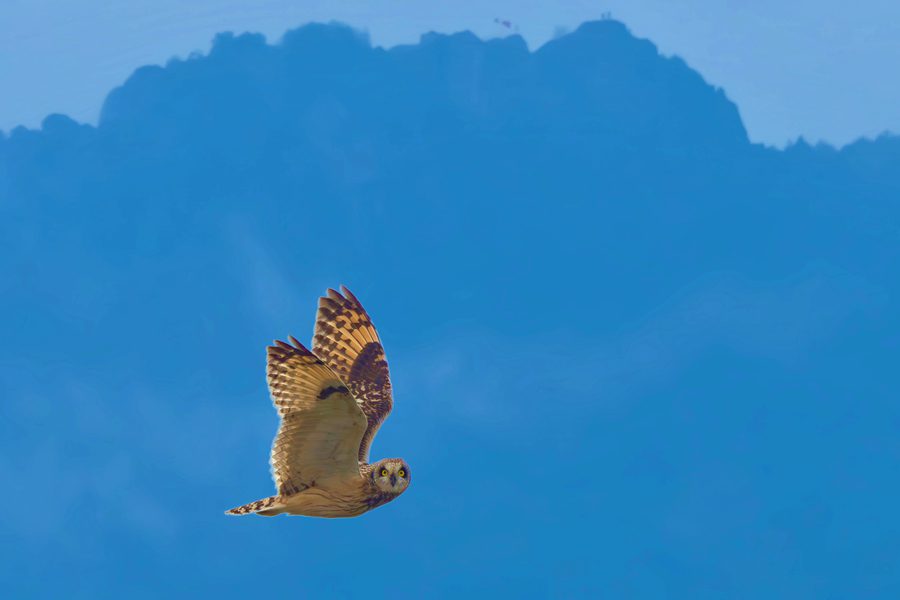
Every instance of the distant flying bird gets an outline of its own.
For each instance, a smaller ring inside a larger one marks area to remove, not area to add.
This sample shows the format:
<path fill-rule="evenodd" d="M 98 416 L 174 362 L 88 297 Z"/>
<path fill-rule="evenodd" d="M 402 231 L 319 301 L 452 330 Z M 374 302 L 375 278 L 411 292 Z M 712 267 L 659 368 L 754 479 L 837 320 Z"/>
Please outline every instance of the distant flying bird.
<path fill-rule="evenodd" d="M 357 516 L 393 500 L 406 490 L 410 482 L 410 468 L 404 460 L 395 457 L 369 464 L 369 450 L 375 434 L 392 409 L 392 391 L 384 350 L 372 321 L 359 301 L 349 290 L 341 285 L 341 293 L 331 289 L 319 301 L 311 352 L 290 335 L 290 344 L 278 340 L 268 347 L 267 376 L 270 392 L 281 421 L 271 452 L 271 466 L 277 494 L 230 510 L 225 514 L 240 515 L 254 513 L 270 517 L 281 513 L 329 518 Z"/>

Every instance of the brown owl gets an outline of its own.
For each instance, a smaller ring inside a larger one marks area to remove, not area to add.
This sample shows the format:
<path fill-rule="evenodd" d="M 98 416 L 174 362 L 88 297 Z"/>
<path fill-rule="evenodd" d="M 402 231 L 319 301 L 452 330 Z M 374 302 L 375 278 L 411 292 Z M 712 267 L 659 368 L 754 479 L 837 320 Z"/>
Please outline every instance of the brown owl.
<path fill-rule="evenodd" d="M 253 513 L 266 516 L 285 514 L 335 518 L 357 516 L 393 500 L 406 490 L 410 482 L 410 468 L 403 459 L 384 459 L 370 465 L 369 452 L 373 437 L 392 409 L 391 385 L 384 350 L 371 319 L 355 296 L 342 285 L 340 293 L 331 289 L 319 301 L 311 353 L 295 339 L 289 336 L 290 344 L 278 340 L 267 350 L 267 377 L 272 399 L 282 421 L 272 447 L 270 460 L 277 494 L 230 510 L 225 514 L 240 515 Z"/>

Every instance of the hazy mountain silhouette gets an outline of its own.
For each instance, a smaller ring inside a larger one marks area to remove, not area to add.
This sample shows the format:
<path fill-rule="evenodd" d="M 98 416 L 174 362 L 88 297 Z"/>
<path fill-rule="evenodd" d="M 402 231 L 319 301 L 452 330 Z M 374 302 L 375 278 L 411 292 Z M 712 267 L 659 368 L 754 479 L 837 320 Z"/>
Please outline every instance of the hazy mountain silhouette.
<path fill-rule="evenodd" d="M 402 409 L 378 438 L 429 474 L 405 509 L 413 520 L 407 546 L 372 549 L 373 570 L 387 558 L 419 566 L 432 545 L 465 549 L 472 562 L 453 582 L 410 568 L 408 590 L 533 592 L 547 585 L 547 572 L 505 576 L 479 538 L 505 539 L 521 526 L 529 531 L 505 557 L 567 575 L 553 591 L 569 596 L 599 591 L 631 597 L 690 596 L 872 597 L 898 590 L 897 540 L 897 393 L 900 138 L 885 136 L 837 149 L 799 141 L 782 151 L 749 143 L 736 106 L 678 58 L 666 58 L 615 20 L 590 23 L 531 52 L 520 37 L 482 41 L 468 33 L 424 36 L 414 45 L 383 49 L 341 24 L 303 26 L 271 46 L 260 35 L 219 35 L 209 54 L 138 70 L 108 97 L 96 128 L 53 114 L 38 132 L 20 128 L 0 137 L 0 309 L 8 316 L 0 358 L 0 382 L 15 401 L 7 448 L 34 447 L 52 439 L 52 450 L 1 474 L 19 490 L 41 489 L 51 471 L 79 467 L 88 471 L 122 453 L 140 478 L 121 480 L 111 499 L 181 507 L 186 492 L 197 500 L 184 513 L 152 512 L 191 525 L 172 534 L 181 548 L 212 556 L 206 568 L 179 562 L 131 539 L 134 521 L 89 511 L 100 493 L 85 483 L 65 501 L 81 518 L 52 531 L 78 539 L 89 529 L 109 548 L 127 547 L 130 559 L 225 590 L 279 591 L 260 565 L 231 570 L 231 545 L 268 544 L 285 556 L 291 543 L 270 528 L 222 534 L 219 511 L 266 488 L 263 448 L 244 431 L 250 422 L 269 433 L 272 425 L 261 378 L 262 345 L 275 336 L 307 337 L 315 294 L 343 280 L 373 309 L 387 339 Z M 318 569 L 370 543 L 341 529 L 310 559 Z M 437 476 L 454 469 L 459 453 L 477 454 L 479 467 L 463 490 Z M 98 568 L 100 553 L 60 559 L 62 572 Z M 570 483 L 565 494 L 533 484 L 536 471 Z M 484 498 L 528 498 L 520 507 Z M 167 595 L 164 581 L 141 588 Z M 101 424 L 78 421 L 88 408 Z M 126 559 L 102 554 L 114 568 Z"/>

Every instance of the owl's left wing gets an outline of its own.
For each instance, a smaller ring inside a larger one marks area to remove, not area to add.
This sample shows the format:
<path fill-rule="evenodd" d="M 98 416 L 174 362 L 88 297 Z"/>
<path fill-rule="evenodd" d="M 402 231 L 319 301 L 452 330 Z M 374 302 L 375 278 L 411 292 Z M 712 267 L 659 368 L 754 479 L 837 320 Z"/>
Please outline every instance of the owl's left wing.
<path fill-rule="evenodd" d="M 376 433 L 393 408 L 392 391 L 388 367 L 383 346 L 371 319 L 357 298 L 346 287 L 341 286 L 341 293 L 329 288 L 326 296 L 320 298 L 315 326 L 312 351 L 344 381 L 365 414 L 368 422 L 359 450 L 359 462 L 368 462 L 370 447 Z"/>
<path fill-rule="evenodd" d="M 279 495 L 290 495 L 301 491 L 333 476 L 359 476 L 358 449 L 367 425 L 367 419 L 341 380 L 331 369 L 294 339 L 290 338 L 293 345 L 278 341 L 268 348 L 267 379 L 274 404 L 281 418 L 281 423 L 271 451 L 271 463 L 273 476 Z"/>

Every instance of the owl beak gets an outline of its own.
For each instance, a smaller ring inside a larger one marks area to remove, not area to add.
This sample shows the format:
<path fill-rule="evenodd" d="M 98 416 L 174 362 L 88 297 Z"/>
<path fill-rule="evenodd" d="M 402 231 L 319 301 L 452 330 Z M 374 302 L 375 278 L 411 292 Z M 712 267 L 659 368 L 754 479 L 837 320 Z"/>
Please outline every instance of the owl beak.
<path fill-rule="evenodd" d="M 390 479 L 391 485 L 392 487 L 396 485 L 397 478 L 395 474 L 391 474 Z"/>

